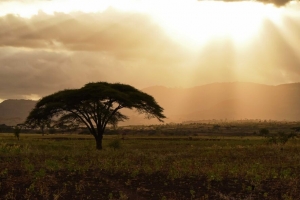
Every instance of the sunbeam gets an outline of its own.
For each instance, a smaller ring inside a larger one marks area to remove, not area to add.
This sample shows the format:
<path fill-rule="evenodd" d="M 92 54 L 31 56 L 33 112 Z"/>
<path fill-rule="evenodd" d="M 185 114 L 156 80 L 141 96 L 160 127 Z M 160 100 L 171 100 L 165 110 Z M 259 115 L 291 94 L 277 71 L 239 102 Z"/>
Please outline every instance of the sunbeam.
<path fill-rule="evenodd" d="M 259 1 L 235 1 L 231 2 L 217 1 L 175 0 L 171 2 L 166 0 L 92 0 L 82 1 L 58 0 L 48 1 L 44 0 L 20 1 L 11 1 L 0 1 L 0 67 L 2 99 L 7 98 L 11 88 L 16 88 L 16 84 L 11 77 L 17 77 L 22 73 L 22 86 L 30 88 L 26 93 L 41 95 L 54 90 L 58 87 L 77 87 L 85 82 L 102 80 L 116 82 L 126 82 L 140 88 L 156 85 L 162 85 L 170 87 L 188 87 L 215 82 L 223 82 L 242 81 L 266 84 L 278 84 L 300 81 L 299 67 L 300 63 L 300 11 L 300 2 L 290 2 L 280 7 L 270 3 L 263 3 Z M 42 84 L 36 85 L 32 84 L 37 78 Z M 12 74 L 7 68 L 13 69 L 17 72 Z M 58 80 L 62 82 L 58 84 L 52 80 Z M 35 92 L 32 88 L 39 91 Z"/>

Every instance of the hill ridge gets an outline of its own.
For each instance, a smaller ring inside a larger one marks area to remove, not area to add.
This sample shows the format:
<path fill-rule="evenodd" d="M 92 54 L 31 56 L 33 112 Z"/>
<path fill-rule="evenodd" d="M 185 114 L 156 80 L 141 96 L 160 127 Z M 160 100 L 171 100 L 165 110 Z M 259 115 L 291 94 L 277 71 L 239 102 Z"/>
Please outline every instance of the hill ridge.
<path fill-rule="evenodd" d="M 300 82 L 276 85 L 268 85 L 256 83 L 244 82 L 217 82 L 188 88 L 171 88 L 163 86 L 153 86 L 142 89 L 142 91 L 152 95 L 160 105 L 164 108 L 164 112 L 167 117 L 166 122 L 178 122 L 196 120 L 223 119 L 259 119 L 288 120 L 300 120 Z M 38 101 L 21 99 L 4 100 L 0 105 L 0 124 L 4 123 L 11 126 L 15 123 L 22 123 L 36 103 Z M 159 123 L 155 120 L 145 120 L 143 116 L 131 111 L 124 111 L 131 118 L 122 125 L 149 124 Z"/>

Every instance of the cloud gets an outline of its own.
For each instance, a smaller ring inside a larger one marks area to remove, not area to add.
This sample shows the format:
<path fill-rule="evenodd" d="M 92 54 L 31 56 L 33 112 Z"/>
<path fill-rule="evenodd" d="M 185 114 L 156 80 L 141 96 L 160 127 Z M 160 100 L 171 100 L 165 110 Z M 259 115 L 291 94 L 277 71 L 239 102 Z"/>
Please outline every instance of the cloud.
<path fill-rule="evenodd" d="M 149 61 L 139 60 L 126 60 L 118 59 L 106 53 L 97 52 L 75 51 L 53 51 L 38 49 L 30 49 L 6 47 L 0 49 L 0 99 L 6 99 L 11 98 L 15 99 L 26 98 L 30 96 L 44 96 L 55 92 L 59 90 L 70 88 L 78 88 L 89 82 L 105 81 L 110 82 L 120 82 L 129 84 L 141 88 L 157 84 L 162 85 L 166 85 L 171 81 L 176 82 L 177 76 L 173 74 L 176 70 L 176 64 L 166 66 L 162 63 L 157 63 Z"/>
<path fill-rule="evenodd" d="M 295 44 L 299 44 L 300 26 L 298 18 L 282 18 L 284 26 L 266 21 L 257 36 L 243 48 L 237 47 L 233 40 L 228 39 L 212 40 L 199 49 L 190 51 L 174 41 L 155 23 L 147 15 L 131 12 L 122 12 L 111 9 L 101 13 L 55 13 L 51 15 L 41 12 L 30 18 L 25 18 L 15 15 L 7 15 L 0 18 L 0 99 L 15 98 L 38 98 L 66 88 L 78 88 L 89 82 L 102 81 L 126 83 L 140 88 L 157 85 L 188 87 L 212 82 L 235 81 L 245 81 L 274 84 L 299 81 L 300 48 Z"/>
<path fill-rule="evenodd" d="M 41 12 L 29 19 L 22 18 L 14 15 L 10 15 L 0 18 L 0 46 L 23 47 L 33 48 L 62 49 L 76 51 L 92 51 L 109 53 L 117 57 L 131 59 L 138 58 L 164 60 L 176 60 L 180 54 L 178 53 L 179 47 L 174 44 L 166 35 L 159 26 L 155 24 L 145 15 L 134 13 L 125 13 L 117 12 L 112 9 L 109 9 L 102 13 L 96 13 L 92 14 L 80 13 L 67 14 L 61 13 L 56 13 L 52 16 Z M 175 51 L 170 52 L 171 48 Z"/>
<path fill-rule="evenodd" d="M 0 57 L 0 95 L 2 99 L 11 98 L 21 98 L 30 95 L 36 95 L 43 96 L 61 89 L 81 87 L 84 84 L 90 81 L 95 81 L 106 80 L 105 75 L 106 68 L 109 68 L 113 61 L 103 55 L 99 55 L 95 56 L 83 53 L 80 54 L 67 52 L 56 52 L 41 50 L 29 50 L 19 49 L 17 50 L 13 48 L 0 48 L 0 54 L 5 56 Z"/>
<path fill-rule="evenodd" d="M 255 1 L 264 3 L 269 4 L 273 4 L 279 7 L 283 6 L 295 0 L 256 0 Z M 232 2 L 245 1 L 243 0 L 216 0 L 214 1 L 219 1 Z M 206 1 L 204 0 L 197 0 L 200 1 Z M 250 1 L 252 0 L 247 0 Z M 296 0 L 297 1 L 299 0 Z"/>
<path fill-rule="evenodd" d="M 26 3 L 31 3 L 44 1 L 45 2 L 56 1 L 54 0 L 28 0 L 24 1 L 16 0 L 0 0 L 0 3 L 11 2 Z"/>
<path fill-rule="evenodd" d="M 41 12 L 29 19 L 14 15 L 7 15 L 0 18 L 0 99 L 15 98 L 25 98 L 29 96 L 43 96 L 65 88 L 76 88 L 80 87 L 88 82 L 97 81 L 122 82 L 140 87 L 149 86 L 156 83 L 165 85 L 169 80 L 165 78 L 173 71 L 172 67 L 176 67 L 184 62 L 186 54 L 178 45 L 168 38 L 164 32 L 144 14 L 119 12 L 110 9 L 102 13 L 57 13 L 50 15 Z"/>
<path fill-rule="evenodd" d="M 271 3 L 278 6 L 282 6 L 294 0 L 257 0 L 255 1 L 266 3 Z M 56 0 L 26 0 L 26 3 L 31 3 L 45 1 L 43 2 L 54 1 L 58 1 Z M 21 1 L 15 0 L 0 0 L 0 4 L 2 2 L 19 2 Z M 223 1 L 228 2 L 232 2 L 243 1 L 245 0 L 221 0 Z M 200 1 L 204 1 L 202 0 L 197 0 Z M 216 0 L 216 1 L 220 1 L 220 0 Z"/>
<path fill-rule="evenodd" d="M 264 3 L 271 3 L 277 6 L 282 6 L 292 1 L 290 0 L 258 0 Z"/>

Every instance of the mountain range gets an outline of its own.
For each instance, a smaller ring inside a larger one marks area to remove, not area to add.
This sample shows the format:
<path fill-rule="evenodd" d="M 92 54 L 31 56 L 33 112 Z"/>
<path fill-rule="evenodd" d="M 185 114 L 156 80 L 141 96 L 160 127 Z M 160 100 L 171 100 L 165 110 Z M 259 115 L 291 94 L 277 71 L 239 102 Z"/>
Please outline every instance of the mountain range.
<path fill-rule="evenodd" d="M 6 100 L 0 103 L 0 124 L 13 125 L 24 122 L 24 121 L 33 107 L 35 106 L 36 102 L 36 101 L 31 100 L 27 100 L 19 99 L 21 100 L 16 100 L 8 99 L 10 100 Z"/>
<path fill-rule="evenodd" d="M 215 119 L 228 119 L 232 120 L 247 119 L 261 119 L 284 120 L 294 121 L 295 120 L 300 120 L 300 83 L 285 84 L 274 86 L 251 83 L 231 82 L 233 83 L 216 83 L 184 89 L 180 88 L 167 88 L 159 86 L 144 89 L 145 92 L 155 97 L 158 103 L 165 109 L 165 113 L 170 119 L 178 121 L 189 121 Z"/>
<path fill-rule="evenodd" d="M 300 83 L 283 84 L 275 86 L 252 83 L 234 82 L 228 83 L 215 83 L 189 88 L 169 88 L 162 86 L 154 86 L 141 90 L 151 95 L 155 98 L 159 105 L 164 108 L 164 113 L 167 117 L 166 122 L 176 122 L 221 119 L 235 120 L 244 119 L 255 119 L 300 121 Z M 34 106 L 37 101 L 27 100 L 5 100 L 0 105 L 0 124 L 4 123 L 8 125 L 12 125 L 23 122 L 30 111 Z M 137 124 L 148 124 L 159 123 L 155 120 L 147 120 L 133 111 L 124 111 L 131 119 L 120 124 L 122 125 Z"/>

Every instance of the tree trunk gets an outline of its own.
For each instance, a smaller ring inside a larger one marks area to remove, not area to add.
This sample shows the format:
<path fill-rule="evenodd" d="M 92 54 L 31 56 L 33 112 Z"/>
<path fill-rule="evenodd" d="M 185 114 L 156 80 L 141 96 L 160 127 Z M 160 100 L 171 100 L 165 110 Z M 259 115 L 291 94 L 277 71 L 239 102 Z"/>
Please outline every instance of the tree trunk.
<path fill-rule="evenodd" d="M 102 137 L 100 137 L 96 139 L 96 149 L 98 150 L 102 150 Z"/>

